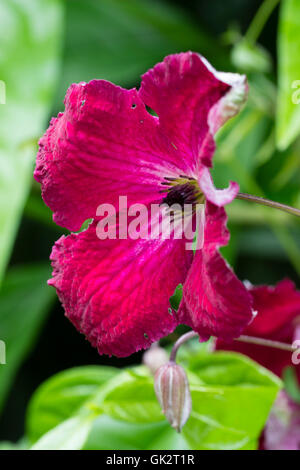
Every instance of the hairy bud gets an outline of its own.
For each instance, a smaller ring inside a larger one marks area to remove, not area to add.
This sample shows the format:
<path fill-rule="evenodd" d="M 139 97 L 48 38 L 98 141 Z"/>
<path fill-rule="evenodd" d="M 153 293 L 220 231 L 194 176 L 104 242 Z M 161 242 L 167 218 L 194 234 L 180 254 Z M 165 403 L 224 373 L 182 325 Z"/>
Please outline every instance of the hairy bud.
<path fill-rule="evenodd" d="M 162 366 L 157 371 L 154 380 L 155 391 L 163 412 L 166 418 L 170 423 L 173 428 L 180 432 L 182 428 L 188 419 L 191 411 L 191 398 L 187 376 L 183 368 L 174 362 L 170 361 L 168 363 Z"/>

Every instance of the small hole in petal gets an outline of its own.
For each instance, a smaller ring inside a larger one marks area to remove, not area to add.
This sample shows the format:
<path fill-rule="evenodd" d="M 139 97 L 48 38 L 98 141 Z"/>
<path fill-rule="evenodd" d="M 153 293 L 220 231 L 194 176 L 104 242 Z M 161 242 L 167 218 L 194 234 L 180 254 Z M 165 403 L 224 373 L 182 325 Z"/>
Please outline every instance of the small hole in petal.
<path fill-rule="evenodd" d="M 148 337 L 147 333 L 144 333 L 144 335 L 145 339 L 149 339 L 149 335 Z"/>
<path fill-rule="evenodd" d="M 135 109 L 137 105 L 134 103 L 132 103 L 131 108 L 134 109 Z"/>

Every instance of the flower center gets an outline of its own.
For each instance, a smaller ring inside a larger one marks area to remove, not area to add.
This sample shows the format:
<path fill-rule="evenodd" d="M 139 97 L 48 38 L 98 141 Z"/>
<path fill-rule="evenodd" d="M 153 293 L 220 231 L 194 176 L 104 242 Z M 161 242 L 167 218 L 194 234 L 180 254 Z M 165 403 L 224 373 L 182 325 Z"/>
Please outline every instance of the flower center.
<path fill-rule="evenodd" d="M 163 192 L 167 194 L 162 200 L 162 204 L 166 204 L 171 207 L 174 204 L 179 204 L 184 210 L 184 205 L 187 204 L 195 205 L 204 203 L 205 199 L 204 195 L 200 189 L 197 181 L 193 178 L 181 174 L 178 178 L 165 177 L 163 182 L 161 184 L 166 188 L 160 192 Z"/>

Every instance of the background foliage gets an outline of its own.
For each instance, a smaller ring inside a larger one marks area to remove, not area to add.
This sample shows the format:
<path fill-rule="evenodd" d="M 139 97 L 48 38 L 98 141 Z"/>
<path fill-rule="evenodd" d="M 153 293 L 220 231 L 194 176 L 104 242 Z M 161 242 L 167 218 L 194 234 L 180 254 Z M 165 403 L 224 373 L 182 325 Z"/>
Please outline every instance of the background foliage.
<path fill-rule="evenodd" d="M 274 377 L 248 360 L 235 355 L 210 355 L 208 351 L 188 349 L 182 355 L 191 377 L 194 406 L 192 415 L 181 437 L 172 431 L 163 419 L 153 393 L 152 380 L 144 368 L 119 369 L 140 362 L 141 354 L 122 360 L 100 357 L 66 320 L 53 291 L 45 285 L 50 272 L 48 259 L 51 247 L 63 231 L 53 223 L 51 213 L 41 200 L 39 186 L 33 182 L 32 172 L 38 139 L 46 127 L 50 117 L 63 109 L 63 98 L 69 83 L 103 77 L 125 87 L 139 86 L 139 76 L 169 53 L 191 50 L 202 52 L 217 68 L 247 73 L 250 85 L 249 100 L 244 110 L 219 133 L 214 175 L 217 186 L 226 185 L 229 179 L 238 180 L 242 191 L 268 197 L 300 208 L 299 182 L 300 107 L 292 102 L 293 83 L 300 78 L 300 6 L 298 0 L 215 0 L 211 2 L 199 0 L 5 0 L 0 3 L 0 79 L 6 83 L 6 105 L 0 105 L 0 337 L 7 345 L 7 365 L 0 365 L 0 439 L 16 441 L 26 434 L 19 446 L 82 448 L 254 448 L 280 384 Z M 240 278 L 249 279 L 253 284 L 274 283 L 287 275 L 297 282 L 300 271 L 300 226 L 295 217 L 235 200 L 228 209 L 231 243 L 223 251 Z M 133 388 L 141 403 L 131 402 Z M 32 393 L 45 379 L 49 379 L 31 397 Z M 216 406 L 221 395 L 223 407 Z"/>

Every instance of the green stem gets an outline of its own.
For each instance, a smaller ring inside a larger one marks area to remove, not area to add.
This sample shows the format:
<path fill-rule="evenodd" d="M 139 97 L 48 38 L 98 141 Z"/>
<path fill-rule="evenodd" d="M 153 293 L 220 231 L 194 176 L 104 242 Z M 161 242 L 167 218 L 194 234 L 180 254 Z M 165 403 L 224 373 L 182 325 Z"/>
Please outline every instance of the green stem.
<path fill-rule="evenodd" d="M 265 0 L 262 4 L 258 10 L 249 27 L 246 33 L 245 38 L 252 43 L 256 42 L 263 29 L 271 14 L 279 2 L 281 0 Z"/>
<path fill-rule="evenodd" d="M 284 204 L 280 203 L 264 198 L 244 193 L 238 193 L 237 197 L 235 198 L 239 199 L 257 203 L 266 206 L 281 210 L 290 214 L 300 217 L 300 210 Z"/>

